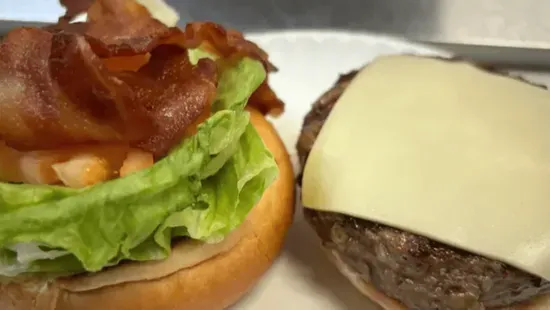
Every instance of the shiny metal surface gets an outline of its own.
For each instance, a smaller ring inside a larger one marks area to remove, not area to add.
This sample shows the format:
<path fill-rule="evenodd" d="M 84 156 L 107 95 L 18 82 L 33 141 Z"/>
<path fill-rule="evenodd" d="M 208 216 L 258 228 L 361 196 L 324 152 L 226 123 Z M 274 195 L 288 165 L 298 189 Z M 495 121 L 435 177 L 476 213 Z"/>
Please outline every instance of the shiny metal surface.
<path fill-rule="evenodd" d="M 480 61 L 503 65 L 512 65 L 550 68 L 550 1 L 542 0 L 351 0 L 166 0 L 181 12 L 182 22 L 208 19 L 249 32 L 255 32 L 280 29 L 305 28 L 334 28 L 358 31 L 364 31 L 389 34 L 431 44 L 440 45 Z M 28 0 L 22 1 L 0 0 L 0 31 L 7 29 L 23 20 L 27 21 L 48 22 L 54 21 L 61 9 L 56 0 Z M 9 24 L 1 20 L 16 20 Z"/>
<path fill-rule="evenodd" d="M 359 0 L 235 0 L 228 1 L 209 0 L 167 0 L 182 13 L 183 20 L 202 19 L 210 19 L 248 31 L 259 31 L 286 28 L 332 28 L 383 33 L 405 37 L 413 40 L 440 45 L 481 61 L 506 65 L 533 66 L 550 66 L 550 1 L 542 0 Z"/>
<path fill-rule="evenodd" d="M 405 36 L 421 40 L 452 43 L 462 43 L 486 45 L 520 46 L 550 48 L 550 2 L 543 0 L 504 1 L 500 0 L 348 0 L 341 1 L 329 0 L 234 0 L 230 1 L 208 0 L 167 0 L 189 19 L 211 19 L 248 30 L 261 30 L 277 28 L 338 28 L 373 31 Z"/>

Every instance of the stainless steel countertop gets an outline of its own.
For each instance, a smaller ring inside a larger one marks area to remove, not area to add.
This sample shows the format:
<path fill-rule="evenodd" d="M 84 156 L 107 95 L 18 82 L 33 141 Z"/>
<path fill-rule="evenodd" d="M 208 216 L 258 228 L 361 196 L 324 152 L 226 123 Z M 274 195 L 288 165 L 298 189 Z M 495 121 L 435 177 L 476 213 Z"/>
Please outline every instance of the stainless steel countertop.
<path fill-rule="evenodd" d="M 384 33 L 443 46 L 485 62 L 495 62 L 509 65 L 550 66 L 550 1 L 542 0 L 359 0 L 236 0 L 229 1 L 208 0 L 167 0 L 182 13 L 183 20 L 196 19 L 211 19 L 248 31 L 288 28 L 333 28 Z"/>
<path fill-rule="evenodd" d="M 307 28 L 330 28 L 383 33 L 445 47 L 481 61 L 503 65 L 517 65 L 523 67 L 550 68 L 550 1 L 542 0 L 351 0 L 166 0 L 181 13 L 183 23 L 192 20 L 212 20 L 248 32 L 255 32 L 280 29 Z M 0 30 L 9 28 L 23 20 L 27 21 L 48 22 L 54 21 L 62 10 L 56 0 L 0 0 Z M 16 22 L 6 23 L 8 19 Z"/>
<path fill-rule="evenodd" d="M 181 12 L 184 19 L 211 19 L 243 29 L 258 30 L 278 28 L 339 28 L 357 30 L 366 30 L 405 36 L 422 40 L 452 43 L 489 44 L 508 46 L 520 45 L 535 48 L 550 48 L 550 2 L 543 0 L 482 0 L 324 0 L 262 0 L 258 1 L 240 0 L 225 1 L 213 0 L 167 0 Z"/>

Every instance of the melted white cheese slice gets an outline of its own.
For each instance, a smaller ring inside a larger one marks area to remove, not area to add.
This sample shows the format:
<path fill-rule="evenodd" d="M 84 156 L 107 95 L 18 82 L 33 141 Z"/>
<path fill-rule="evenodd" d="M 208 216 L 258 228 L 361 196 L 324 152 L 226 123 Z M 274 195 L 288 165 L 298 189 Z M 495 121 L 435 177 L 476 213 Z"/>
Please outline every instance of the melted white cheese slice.
<path fill-rule="evenodd" d="M 337 212 L 382 223 L 413 232 L 456 247 L 506 262 L 550 281 L 550 92 L 512 79 L 483 71 L 469 64 L 409 56 L 387 56 L 378 59 L 361 71 L 338 101 L 325 124 L 311 152 L 305 168 L 303 180 L 303 204 L 314 209 Z"/>

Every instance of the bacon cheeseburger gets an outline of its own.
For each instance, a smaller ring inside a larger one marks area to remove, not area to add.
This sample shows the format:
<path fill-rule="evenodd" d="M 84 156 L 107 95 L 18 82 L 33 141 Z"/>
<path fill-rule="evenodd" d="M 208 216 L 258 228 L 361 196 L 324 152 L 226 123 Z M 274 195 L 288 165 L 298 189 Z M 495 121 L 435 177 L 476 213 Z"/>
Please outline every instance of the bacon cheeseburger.
<path fill-rule="evenodd" d="M 68 7 L 68 13 L 56 25 L 46 28 L 17 28 L 4 36 L 0 48 L 0 310 L 133 309 L 221 309 L 233 303 L 252 286 L 268 268 L 279 252 L 292 218 L 294 203 L 293 173 L 287 152 L 277 134 L 264 115 L 282 113 L 283 106 L 266 83 L 266 72 L 274 70 L 263 51 L 240 34 L 212 23 L 191 23 L 183 30 L 163 24 L 159 20 L 174 24 L 177 19 L 163 3 L 156 1 L 152 15 L 142 4 L 128 0 L 97 0 L 89 6 Z M 83 8 L 87 10 L 87 21 L 83 23 L 70 22 Z"/>
<path fill-rule="evenodd" d="M 550 291 L 550 92 L 540 87 L 460 61 L 412 56 L 386 56 L 378 58 L 361 70 L 341 77 L 334 88 L 323 95 L 306 117 L 298 146 L 303 167 L 302 196 L 307 221 L 313 226 L 333 261 L 358 289 L 386 309 L 444 310 L 481 309 L 519 310 L 550 309 L 550 299 L 544 296 Z"/>

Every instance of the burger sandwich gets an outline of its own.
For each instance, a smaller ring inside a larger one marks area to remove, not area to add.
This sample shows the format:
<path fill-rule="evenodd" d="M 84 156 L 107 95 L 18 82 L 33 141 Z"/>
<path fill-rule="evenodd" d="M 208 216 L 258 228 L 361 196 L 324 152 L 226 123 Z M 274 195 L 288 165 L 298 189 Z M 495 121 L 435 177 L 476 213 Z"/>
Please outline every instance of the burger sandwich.
<path fill-rule="evenodd" d="M 305 218 L 317 233 L 330 258 L 347 278 L 363 293 L 385 309 L 444 310 L 523 310 L 550 309 L 550 224 L 550 93 L 544 87 L 462 60 L 404 55 L 380 56 L 363 68 L 340 77 L 335 86 L 320 97 L 306 116 L 297 146 L 303 171 L 300 179 Z"/>
<path fill-rule="evenodd" d="M 4 35 L 0 43 L 0 310 L 137 309 L 148 310 L 201 309 L 222 309 L 234 303 L 249 290 L 269 267 L 280 251 L 293 214 L 294 196 L 293 174 L 287 151 L 266 116 L 282 114 L 284 106 L 267 84 L 267 74 L 276 70 L 264 51 L 237 32 L 210 22 L 193 22 L 181 29 L 175 26 L 178 15 L 161 1 L 125 0 L 66 1 L 67 13 L 54 26 L 17 28 Z M 86 22 L 74 22 L 85 12 Z"/>

